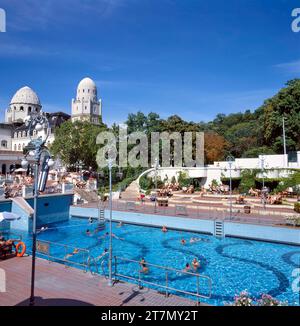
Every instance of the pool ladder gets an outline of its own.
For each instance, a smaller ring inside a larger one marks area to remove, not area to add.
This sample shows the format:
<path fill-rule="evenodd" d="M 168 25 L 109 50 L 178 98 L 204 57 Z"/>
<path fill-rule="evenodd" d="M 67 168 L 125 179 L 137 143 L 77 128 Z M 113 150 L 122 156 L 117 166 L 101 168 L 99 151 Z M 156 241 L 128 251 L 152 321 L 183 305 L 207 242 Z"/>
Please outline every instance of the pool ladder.
<path fill-rule="evenodd" d="M 220 237 L 223 238 L 224 236 L 224 225 L 223 221 L 220 221 L 216 220 L 214 224 L 214 234 L 216 237 Z"/>

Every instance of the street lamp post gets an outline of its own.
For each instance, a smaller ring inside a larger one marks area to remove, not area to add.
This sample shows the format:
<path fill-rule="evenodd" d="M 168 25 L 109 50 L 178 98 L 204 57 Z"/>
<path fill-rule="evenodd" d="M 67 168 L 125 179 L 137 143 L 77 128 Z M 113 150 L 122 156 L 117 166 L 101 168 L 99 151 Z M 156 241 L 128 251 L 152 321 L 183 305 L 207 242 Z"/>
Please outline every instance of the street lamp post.
<path fill-rule="evenodd" d="M 36 251 L 37 227 L 38 205 L 38 201 L 39 191 L 43 191 L 46 185 L 49 169 L 54 163 L 49 152 L 46 147 L 46 142 L 48 138 L 49 134 L 49 122 L 44 114 L 39 113 L 39 114 L 30 116 L 25 122 L 25 124 L 28 128 L 29 133 L 30 137 L 30 142 L 27 147 L 30 156 L 33 156 L 34 162 L 34 211 L 32 223 L 32 263 L 31 284 L 30 305 L 33 306 L 35 302 L 34 290 L 35 288 L 35 273 Z M 45 137 L 41 137 L 33 138 L 33 134 L 34 135 L 43 130 L 46 130 Z M 28 167 L 27 154 L 21 163 L 23 168 Z M 41 156 L 45 154 L 42 170 L 40 175 L 40 168 Z"/>
<path fill-rule="evenodd" d="M 112 240 L 112 171 L 113 161 L 110 157 L 108 160 L 109 176 L 109 196 L 110 204 L 109 202 L 110 210 L 109 229 L 110 229 L 109 244 L 109 281 L 108 285 L 113 287 L 112 270 L 113 250 L 112 245 L 113 247 Z"/>
<path fill-rule="evenodd" d="M 229 166 L 230 176 L 230 221 L 232 218 L 232 166 L 234 162 L 234 157 L 230 155 L 231 156 L 228 156 L 226 160 Z"/>
<path fill-rule="evenodd" d="M 159 161 L 158 158 L 155 158 L 154 166 L 155 170 L 155 208 L 154 210 L 156 214 L 157 211 L 157 177 L 159 165 Z"/>
<path fill-rule="evenodd" d="M 261 198 L 264 208 L 265 210 L 266 208 L 266 193 L 265 184 L 264 175 L 265 161 L 265 157 L 263 156 L 261 156 L 260 159 L 262 175 L 262 185 Z"/>

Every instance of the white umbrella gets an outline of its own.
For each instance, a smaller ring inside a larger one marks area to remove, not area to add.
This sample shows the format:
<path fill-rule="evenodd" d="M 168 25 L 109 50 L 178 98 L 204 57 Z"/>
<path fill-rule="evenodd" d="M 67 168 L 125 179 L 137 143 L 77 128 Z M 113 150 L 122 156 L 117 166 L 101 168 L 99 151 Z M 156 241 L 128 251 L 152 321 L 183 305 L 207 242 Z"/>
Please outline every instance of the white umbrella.
<path fill-rule="evenodd" d="M 14 171 L 16 172 L 26 172 L 27 170 L 23 168 L 19 168 Z"/>
<path fill-rule="evenodd" d="M 22 217 L 13 213 L 7 212 L 1 212 L 0 215 L 0 222 L 5 221 L 11 221 L 18 220 Z"/>

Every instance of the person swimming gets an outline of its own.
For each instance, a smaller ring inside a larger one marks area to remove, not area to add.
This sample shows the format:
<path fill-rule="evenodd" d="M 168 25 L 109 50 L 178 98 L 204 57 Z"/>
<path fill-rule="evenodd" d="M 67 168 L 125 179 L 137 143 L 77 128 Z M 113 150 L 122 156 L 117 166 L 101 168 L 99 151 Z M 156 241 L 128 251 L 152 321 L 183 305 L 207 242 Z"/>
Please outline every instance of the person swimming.
<path fill-rule="evenodd" d="M 93 222 L 93 218 L 91 217 L 89 217 L 89 223 L 92 224 Z"/>
<path fill-rule="evenodd" d="M 101 259 L 108 253 L 108 249 L 105 248 L 102 254 L 97 257 L 96 260 L 100 260 Z"/>
<path fill-rule="evenodd" d="M 67 259 L 79 253 L 79 249 L 75 248 L 73 252 L 69 254 L 68 253 L 65 257 L 65 259 Z"/>
<path fill-rule="evenodd" d="M 211 242 L 207 239 L 203 238 L 192 237 L 191 239 L 190 237 L 190 243 L 205 242 Z"/>
<path fill-rule="evenodd" d="M 163 234 L 164 233 L 168 232 L 167 228 L 165 227 L 167 226 L 163 226 L 162 229 Z"/>
<path fill-rule="evenodd" d="M 90 236 L 91 234 L 90 230 L 88 228 L 86 231 L 86 235 Z"/>
<path fill-rule="evenodd" d="M 187 263 L 184 270 L 187 272 L 191 271 L 190 270 L 190 265 L 191 264 Z"/>
<path fill-rule="evenodd" d="M 185 239 L 181 239 L 181 244 L 184 245 L 186 244 L 186 240 Z"/>
<path fill-rule="evenodd" d="M 143 269 L 139 271 L 143 273 L 147 273 L 149 272 L 149 268 L 148 267 L 145 259 L 143 257 L 140 261 L 140 264 L 142 268 Z"/>
<path fill-rule="evenodd" d="M 115 239 L 124 241 L 126 239 L 122 238 L 121 238 L 117 236 L 113 233 L 112 232 L 112 237 L 116 238 Z M 98 238 L 101 239 L 105 238 L 109 236 L 109 232 L 107 232 L 102 236 Z"/>
<path fill-rule="evenodd" d="M 198 258 L 194 258 L 194 260 L 192 262 L 193 267 L 196 272 L 197 270 L 200 266 L 200 264 L 198 260 L 196 259 Z"/>
<path fill-rule="evenodd" d="M 120 221 L 117 226 L 119 228 L 121 228 L 123 226 L 123 222 Z"/>

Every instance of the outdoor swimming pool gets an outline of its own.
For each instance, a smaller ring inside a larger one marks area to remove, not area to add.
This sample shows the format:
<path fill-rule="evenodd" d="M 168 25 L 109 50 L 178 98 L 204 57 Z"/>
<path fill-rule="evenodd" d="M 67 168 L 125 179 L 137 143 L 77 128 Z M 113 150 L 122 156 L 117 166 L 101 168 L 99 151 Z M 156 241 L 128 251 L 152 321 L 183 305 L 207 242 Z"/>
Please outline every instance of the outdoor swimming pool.
<path fill-rule="evenodd" d="M 201 267 L 198 272 L 211 278 L 213 282 L 211 299 L 202 301 L 216 305 L 223 305 L 233 301 L 234 296 L 245 289 L 254 297 L 259 297 L 263 293 L 268 293 L 279 300 L 287 301 L 289 305 L 299 305 L 299 294 L 292 291 L 292 284 L 294 280 L 292 273 L 295 268 L 299 268 L 300 256 L 300 247 L 287 245 L 230 238 L 219 239 L 214 237 L 197 233 L 183 232 L 171 230 L 167 233 L 162 233 L 160 229 L 127 224 L 119 228 L 114 223 L 112 232 L 118 237 L 113 239 L 114 255 L 139 261 L 143 257 L 150 263 L 166 266 L 181 270 L 196 257 L 201 263 Z M 104 249 L 109 247 L 109 238 L 104 236 L 109 227 L 106 223 L 106 230 L 95 232 L 98 223 L 89 224 L 88 220 L 73 218 L 66 222 L 52 225 L 49 229 L 39 234 L 38 239 L 66 244 L 76 248 L 87 248 L 93 257 L 97 257 L 103 253 Z M 197 292 L 195 277 L 174 272 L 169 274 L 169 286 L 192 292 Z M 129 276 L 138 276 L 139 265 L 134 263 L 120 262 L 117 266 L 118 272 Z M 149 274 L 144 276 L 145 280 L 165 285 L 165 274 L 157 268 L 150 268 Z M 66 255 L 62 247 L 53 246 L 50 251 L 51 255 L 58 258 L 62 258 Z M 200 293 L 208 294 L 208 287 L 206 282 L 200 281 Z M 69 258 L 78 261 L 86 258 L 79 254 Z M 191 244 L 189 241 L 191 237 L 198 237 L 201 241 Z M 30 245 L 29 235 L 24 233 L 24 240 Z M 182 237 L 187 241 L 186 245 L 181 244 Z M 107 255 L 104 267 L 107 272 Z M 85 234 L 87 229 L 91 231 L 90 235 Z"/>

